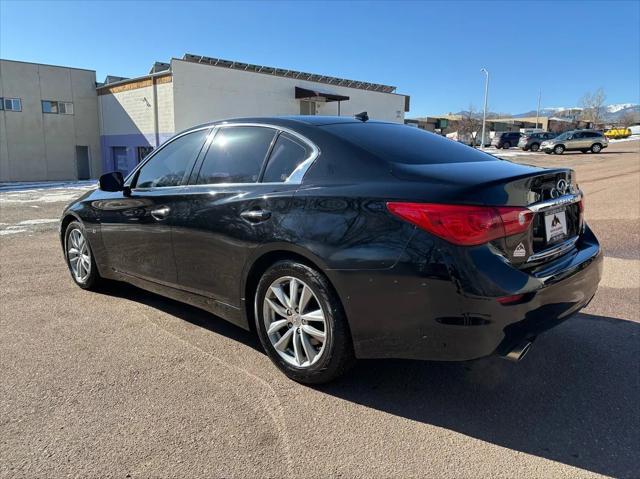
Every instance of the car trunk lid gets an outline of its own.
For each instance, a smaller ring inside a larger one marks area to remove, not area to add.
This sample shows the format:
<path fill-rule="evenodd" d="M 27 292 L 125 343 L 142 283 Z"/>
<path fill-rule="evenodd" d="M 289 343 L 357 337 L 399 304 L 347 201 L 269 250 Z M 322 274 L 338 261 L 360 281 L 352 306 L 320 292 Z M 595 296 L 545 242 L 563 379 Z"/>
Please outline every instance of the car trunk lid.
<path fill-rule="evenodd" d="M 424 182 L 426 186 L 431 183 L 441 186 L 450 186 L 451 195 L 441 201 L 452 204 L 523 207 L 535 212 L 530 227 L 523 233 L 507 236 L 491 242 L 513 264 L 524 267 L 545 262 L 567 251 L 581 230 L 581 206 L 579 202 L 581 195 L 575 183 L 575 172 L 565 168 L 547 169 L 500 160 L 483 162 L 414 165 L 392 164 L 392 174 L 402 180 Z M 553 254 L 546 254 L 554 249 L 558 250 Z"/>

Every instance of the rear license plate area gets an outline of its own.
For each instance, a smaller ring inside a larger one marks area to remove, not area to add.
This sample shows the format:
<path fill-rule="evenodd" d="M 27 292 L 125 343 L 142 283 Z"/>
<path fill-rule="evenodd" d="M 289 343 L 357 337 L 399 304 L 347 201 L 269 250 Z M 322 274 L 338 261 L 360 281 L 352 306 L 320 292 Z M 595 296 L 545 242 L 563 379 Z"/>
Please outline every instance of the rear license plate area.
<path fill-rule="evenodd" d="M 544 218 L 545 234 L 546 242 L 548 245 L 557 243 L 567 238 L 569 230 L 567 220 L 567 215 L 565 209 L 557 209 L 549 212 L 545 212 Z"/>

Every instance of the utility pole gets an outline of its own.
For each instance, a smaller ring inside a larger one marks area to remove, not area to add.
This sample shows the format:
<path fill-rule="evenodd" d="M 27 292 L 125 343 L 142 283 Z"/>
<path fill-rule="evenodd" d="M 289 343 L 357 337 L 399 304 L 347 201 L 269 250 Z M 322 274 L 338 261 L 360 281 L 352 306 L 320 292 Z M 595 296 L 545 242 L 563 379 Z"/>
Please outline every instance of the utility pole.
<path fill-rule="evenodd" d="M 480 70 L 486 74 L 485 90 L 484 99 L 483 117 L 482 126 L 481 149 L 484 149 L 485 139 L 486 119 L 487 107 L 488 95 L 489 77 L 489 73 L 484 67 Z"/>
<path fill-rule="evenodd" d="M 541 94 L 541 88 L 539 91 L 537 106 L 536 117 L 536 130 L 538 127 L 538 121 L 540 108 Z"/>

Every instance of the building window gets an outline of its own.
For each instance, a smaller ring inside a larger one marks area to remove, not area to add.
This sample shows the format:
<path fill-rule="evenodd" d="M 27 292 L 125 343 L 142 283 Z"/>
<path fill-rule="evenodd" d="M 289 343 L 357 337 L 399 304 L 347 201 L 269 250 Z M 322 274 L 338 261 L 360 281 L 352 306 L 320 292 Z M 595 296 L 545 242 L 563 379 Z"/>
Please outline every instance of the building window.
<path fill-rule="evenodd" d="M 57 102 L 53 101 L 44 100 L 43 102 L 42 100 L 42 110 L 44 113 L 48 113 L 57 114 L 58 112 L 58 106 Z"/>
<path fill-rule="evenodd" d="M 58 102 L 59 112 L 61 114 L 66 114 L 70 115 L 74 113 L 73 107 L 73 103 L 71 102 Z"/>
<path fill-rule="evenodd" d="M 21 99 L 17 98 L 4 98 L 2 104 L 3 102 L 4 109 L 7 111 L 15 111 L 19 112 L 22 111 L 22 106 Z"/>
<path fill-rule="evenodd" d="M 153 151 L 153 147 L 149 146 L 144 146 L 140 147 L 137 147 L 137 163 L 141 163 L 147 155 Z"/>
<path fill-rule="evenodd" d="M 42 100 L 42 109 L 43 113 L 56 114 L 73 114 L 73 103 L 71 102 L 54 101 L 48 100 Z"/>

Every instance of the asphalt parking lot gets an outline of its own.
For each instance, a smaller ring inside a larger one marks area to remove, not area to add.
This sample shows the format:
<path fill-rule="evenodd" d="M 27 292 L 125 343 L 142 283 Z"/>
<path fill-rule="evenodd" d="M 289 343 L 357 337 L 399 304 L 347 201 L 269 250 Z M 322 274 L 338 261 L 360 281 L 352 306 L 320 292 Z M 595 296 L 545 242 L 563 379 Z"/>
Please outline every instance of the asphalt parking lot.
<path fill-rule="evenodd" d="M 118 283 L 99 293 L 85 292 L 74 285 L 63 262 L 56 231 L 59 214 L 66 203 L 91 186 L 84 184 L 45 189 L 0 190 L 0 477 L 344 477 L 549 477 L 640 477 L 640 183 L 640 140 L 615 143 L 600 154 L 567 153 L 561 156 L 499 151 L 511 161 L 574 168 L 586 197 L 586 219 L 600 239 L 606 255 L 604 276 L 597 296 L 587 309 L 538 339 L 525 361 L 515 364 L 496 358 L 456 364 L 403 361 L 362 361 L 341 381 L 313 389 L 288 380 L 273 367 L 252 335 L 200 310 Z"/>

